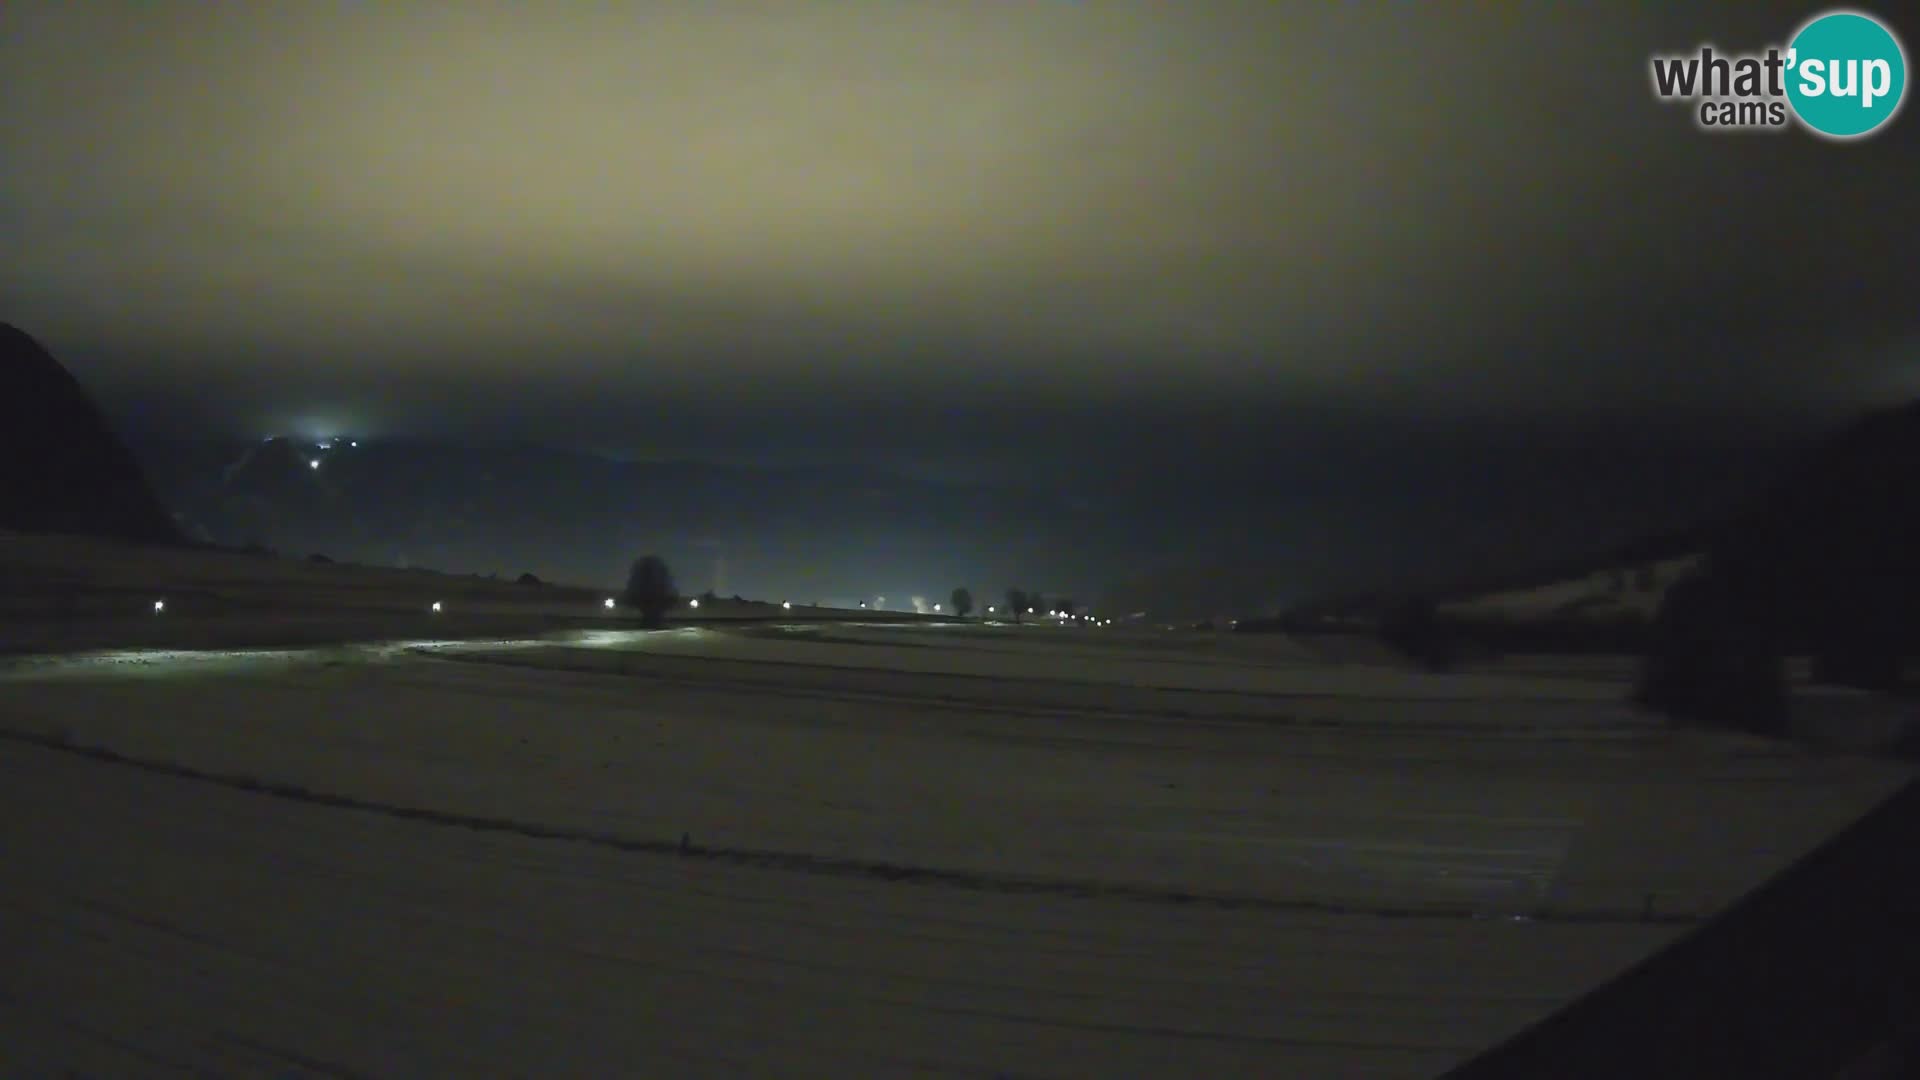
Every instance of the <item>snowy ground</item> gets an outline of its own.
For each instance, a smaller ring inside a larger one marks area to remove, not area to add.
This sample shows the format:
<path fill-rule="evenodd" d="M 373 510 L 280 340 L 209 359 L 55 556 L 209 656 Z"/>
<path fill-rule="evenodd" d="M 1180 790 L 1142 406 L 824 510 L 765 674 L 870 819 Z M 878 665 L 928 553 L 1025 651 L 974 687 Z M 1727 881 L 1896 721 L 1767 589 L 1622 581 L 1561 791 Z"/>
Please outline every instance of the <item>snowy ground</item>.
<path fill-rule="evenodd" d="M 1689 556 L 1591 573 L 1580 577 L 1524 588 L 1491 592 L 1469 599 L 1442 604 L 1442 611 L 1450 615 L 1507 620 L 1519 622 L 1574 617 L 1591 618 L 1654 617 L 1666 588 L 1699 566 L 1700 556 Z M 1639 577 L 1643 571 L 1649 575 L 1648 588 L 1642 588 Z"/>
<path fill-rule="evenodd" d="M 183 1071 L 498 1074 L 1434 1075 L 1672 940 L 1862 813 L 1908 778 L 1905 766 L 1730 737 L 1666 732 L 1622 706 L 1618 664 L 1435 675 L 1327 659 L 1287 639 L 1075 629 L 868 624 L 575 632 L 544 638 L 208 653 L 151 649 L 0 664 L 1 836 L 0 1075 L 70 1066 L 103 1074 Z"/>

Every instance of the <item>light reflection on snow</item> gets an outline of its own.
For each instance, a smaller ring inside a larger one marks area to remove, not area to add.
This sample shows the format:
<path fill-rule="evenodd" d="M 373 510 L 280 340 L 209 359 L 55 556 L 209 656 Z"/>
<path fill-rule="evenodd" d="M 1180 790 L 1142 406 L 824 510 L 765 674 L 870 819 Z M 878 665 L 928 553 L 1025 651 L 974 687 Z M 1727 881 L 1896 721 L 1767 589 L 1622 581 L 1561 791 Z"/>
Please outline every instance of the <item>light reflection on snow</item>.
<path fill-rule="evenodd" d="M 56 678 L 66 676 L 93 677 L 132 675 L 151 677 L 274 670 L 301 665 L 390 662 L 412 654 L 479 651 L 492 652 L 564 645 L 589 648 L 628 648 L 650 637 L 664 635 L 680 638 L 704 636 L 711 632 L 695 626 L 660 630 L 584 630 L 527 638 L 477 639 L 407 639 L 289 648 L 202 649 L 154 648 L 103 650 L 60 654 L 39 654 L 0 658 L 0 681 Z"/>
<path fill-rule="evenodd" d="M 702 627 L 675 627 L 652 630 L 582 630 L 544 640 L 543 644 L 560 643 L 575 647 L 602 648 L 620 648 L 632 646 L 650 639 L 668 638 L 685 639 L 706 637 L 712 632 Z"/>
<path fill-rule="evenodd" d="M 73 675 L 93 677 L 118 675 L 159 676 L 279 668 L 303 662 L 318 663 L 343 652 L 340 648 L 314 649 L 244 649 L 189 650 L 156 648 L 112 650 L 72 654 L 25 656 L 0 661 L 0 679 L 35 679 Z"/>

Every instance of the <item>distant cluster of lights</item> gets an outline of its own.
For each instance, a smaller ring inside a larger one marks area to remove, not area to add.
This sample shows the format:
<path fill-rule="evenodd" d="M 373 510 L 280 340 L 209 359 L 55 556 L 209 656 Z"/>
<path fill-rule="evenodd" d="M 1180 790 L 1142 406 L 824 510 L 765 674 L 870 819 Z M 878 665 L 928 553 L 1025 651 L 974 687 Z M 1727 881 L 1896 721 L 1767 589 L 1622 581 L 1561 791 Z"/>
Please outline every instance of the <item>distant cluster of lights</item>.
<path fill-rule="evenodd" d="M 316 448 L 322 451 L 337 449 L 343 440 L 338 438 L 315 443 Z M 322 464 L 322 458 L 313 458 L 308 461 L 310 469 L 316 471 L 320 469 Z M 356 440 L 344 440 L 350 448 L 357 448 L 359 444 Z"/>
<path fill-rule="evenodd" d="M 1079 619 L 1093 625 L 1111 625 L 1112 619 L 1100 619 L 1090 615 L 1072 615 L 1063 611 L 1054 610 L 1047 613 L 1051 617 L 1066 619 Z M 166 600 L 157 598 L 152 605 L 152 610 L 155 615 L 163 614 L 166 610 Z M 429 605 L 429 612 L 433 614 L 444 613 L 444 602 L 436 600 Z M 606 597 L 602 603 L 604 609 L 610 611 L 617 609 L 618 601 L 613 597 Z M 699 609 L 700 601 L 696 598 L 690 598 L 687 602 L 690 609 Z M 791 611 L 795 605 L 790 601 L 782 601 L 781 609 Z M 937 613 L 943 610 L 942 604 L 932 604 L 932 610 Z M 994 614 L 997 609 L 993 606 L 987 606 L 986 614 Z M 867 601 L 861 601 L 859 605 L 862 609 L 868 608 Z M 1034 609 L 1028 608 L 1028 614 L 1034 613 Z"/>

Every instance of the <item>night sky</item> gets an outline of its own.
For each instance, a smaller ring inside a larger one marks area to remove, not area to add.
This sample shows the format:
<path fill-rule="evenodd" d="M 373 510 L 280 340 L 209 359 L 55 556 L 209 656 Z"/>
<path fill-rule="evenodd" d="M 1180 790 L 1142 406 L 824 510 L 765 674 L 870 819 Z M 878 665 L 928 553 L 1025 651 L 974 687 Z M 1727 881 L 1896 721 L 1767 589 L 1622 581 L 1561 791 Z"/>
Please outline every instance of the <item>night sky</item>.
<path fill-rule="evenodd" d="M 246 433 L 356 431 L 540 440 L 640 454 L 788 460 L 811 455 L 1001 474 L 1126 470 L 1179 446 L 1199 465 L 1298 452 L 1395 443 L 1397 432 L 1496 431 L 1523 445 L 1535 435 L 1800 432 L 1870 404 L 1920 395 L 1920 311 L 1912 290 L 1920 169 L 1912 114 L 1863 143 L 1834 145 L 1799 132 L 1710 136 L 1650 95 L 1649 53 L 1779 43 L 1814 9 L 1779 4 L 1531 6 L 1014 2 L 246 5 L 13 2 L 0 8 L 0 315 L 39 336 L 118 416 Z"/>

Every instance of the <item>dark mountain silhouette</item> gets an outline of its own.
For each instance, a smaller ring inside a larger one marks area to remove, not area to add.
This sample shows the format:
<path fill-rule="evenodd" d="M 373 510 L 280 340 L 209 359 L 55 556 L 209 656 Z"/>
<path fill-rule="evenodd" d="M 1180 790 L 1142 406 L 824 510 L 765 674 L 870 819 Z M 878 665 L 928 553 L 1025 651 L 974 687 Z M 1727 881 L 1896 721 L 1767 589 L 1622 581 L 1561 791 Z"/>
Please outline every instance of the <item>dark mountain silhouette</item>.
<path fill-rule="evenodd" d="M 168 513 L 154 495 L 133 455 L 115 434 L 78 382 L 32 337 L 10 324 L 0 324 L 0 528 L 29 532 L 93 535 L 144 542 L 179 542 L 180 535 Z"/>

